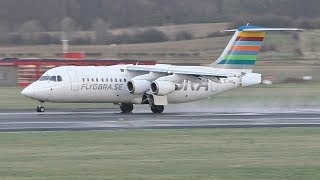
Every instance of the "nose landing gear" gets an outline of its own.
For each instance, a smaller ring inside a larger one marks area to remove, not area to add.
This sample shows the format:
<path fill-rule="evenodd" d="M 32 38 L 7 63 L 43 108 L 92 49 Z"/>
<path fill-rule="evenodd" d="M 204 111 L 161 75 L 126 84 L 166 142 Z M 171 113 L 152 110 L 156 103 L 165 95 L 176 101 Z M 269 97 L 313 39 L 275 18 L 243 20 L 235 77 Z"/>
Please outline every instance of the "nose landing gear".
<path fill-rule="evenodd" d="M 41 105 L 45 102 L 40 102 L 40 104 L 36 109 L 37 112 L 45 112 L 45 108 Z"/>
<path fill-rule="evenodd" d="M 45 110 L 45 108 L 43 106 L 39 105 L 36 110 L 38 112 L 44 112 Z"/>

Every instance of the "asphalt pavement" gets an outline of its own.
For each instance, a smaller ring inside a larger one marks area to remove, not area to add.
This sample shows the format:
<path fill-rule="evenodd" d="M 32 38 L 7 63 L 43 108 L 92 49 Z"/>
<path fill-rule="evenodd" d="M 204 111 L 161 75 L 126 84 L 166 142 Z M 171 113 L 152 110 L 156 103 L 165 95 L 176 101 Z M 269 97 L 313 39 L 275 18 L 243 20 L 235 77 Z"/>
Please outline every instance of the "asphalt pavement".
<path fill-rule="evenodd" d="M 4 132 L 21 131 L 66 131 L 89 130 L 133 129 L 161 129 L 184 128 L 238 128 L 261 127 L 320 127 L 320 112 L 311 110 L 305 111 L 286 111 L 276 112 L 265 110 L 263 111 L 245 112 L 246 111 L 234 112 L 217 111 L 213 112 L 200 112 L 184 111 L 171 109 L 171 111 L 160 114 L 153 114 L 146 110 L 138 110 L 128 114 L 119 113 L 119 109 L 95 109 L 87 110 L 83 109 L 71 110 L 49 110 L 43 113 L 38 113 L 31 110 L 7 111 L 0 111 L 0 131 Z"/>

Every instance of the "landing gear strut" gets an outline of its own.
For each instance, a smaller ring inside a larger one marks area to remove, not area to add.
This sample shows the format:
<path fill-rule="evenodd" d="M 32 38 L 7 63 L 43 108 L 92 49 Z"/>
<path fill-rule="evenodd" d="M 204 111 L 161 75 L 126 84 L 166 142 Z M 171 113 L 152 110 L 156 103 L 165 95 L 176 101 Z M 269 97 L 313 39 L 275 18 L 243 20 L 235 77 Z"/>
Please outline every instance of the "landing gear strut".
<path fill-rule="evenodd" d="M 164 106 L 162 105 L 152 105 L 151 107 L 151 111 L 154 113 L 162 113 L 164 110 Z"/>
<path fill-rule="evenodd" d="M 42 106 L 43 102 L 41 102 L 41 103 L 36 109 L 37 112 L 45 112 L 45 108 Z"/>
<path fill-rule="evenodd" d="M 164 106 L 162 105 L 155 105 L 154 103 L 154 99 L 153 95 L 148 94 L 144 94 L 142 104 L 149 104 L 150 107 L 152 112 L 155 113 L 162 113 L 164 110 Z"/>
<path fill-rule="evenodd" d="M 134 104 L 128 104 L 122 103 L 120 106 L 120 108 L 123 114 L 124 113 L 128 113 L 132 112 L 133 108 L 134 108 L 133 105 Z"/>

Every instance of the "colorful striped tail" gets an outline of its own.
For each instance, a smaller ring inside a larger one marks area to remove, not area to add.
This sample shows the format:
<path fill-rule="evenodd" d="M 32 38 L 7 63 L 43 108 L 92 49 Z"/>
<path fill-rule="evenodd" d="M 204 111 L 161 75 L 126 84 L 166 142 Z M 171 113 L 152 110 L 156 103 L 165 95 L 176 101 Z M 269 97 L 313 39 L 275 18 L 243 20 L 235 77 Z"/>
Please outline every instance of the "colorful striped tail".
<path fill-rule="evenodd" d="M 221 68 L 232 69 L 248 69 L 248 70 L 252 69 L 256 62 L 259 51 L 260 52 L 262 45 L 262 43 L 265 37 L 266 33 L 264 32 L 247 32 L 240 30 L 245 28 L 252 28 L 257 26 L 245 26 L 238 29 L 229 43 L 225 50 L 216 62 L 215 65 Z"/>
<path fill-rule="evenodd" d="M 234 30 L 227 30 L 225 31 L 236 32 L 232 38 L 227 46 L 219 58 L 210 66 L 227 69 L 237 69 L 245 71 L 252 71 L 253 68 L 256 62 L 258 53 L 261 51 L 262 43 L 265 37 L 267 31 L 301 31 L 301 29 L 291 28 L 265 28 L 257 26 L 253 26 L 247 25 Z"/>
<path fill-rule="evenodd" d="M 265 36 L 265 32 L 240 32 L 238 36 L 227 54 L 224 58 L 219 64 L 241 65 L 255 65 L 256 59 L 257 61 L 257 56 L 260 50 L 261 50 L 262 42 Z"/>

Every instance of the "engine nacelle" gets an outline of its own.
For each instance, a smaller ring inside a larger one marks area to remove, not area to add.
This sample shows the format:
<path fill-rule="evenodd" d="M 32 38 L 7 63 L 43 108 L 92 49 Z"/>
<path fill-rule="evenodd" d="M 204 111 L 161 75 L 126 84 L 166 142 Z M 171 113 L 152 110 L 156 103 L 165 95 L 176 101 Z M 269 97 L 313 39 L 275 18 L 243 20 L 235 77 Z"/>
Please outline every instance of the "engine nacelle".
<path fill-rule="evenodd" d="M 249 73 L 245 74 L 241 79 L 242 85 L 242 87 L 252 86 L 253 85 L 260 84 L 261 82 L 261 74 L 253 73 Z"/>
<path fill-rule="evenodd" d="M 150 88 L 151 91 L 154 95 L 163 96 L 173 92 L 178 89 L 177 85 L 175 83 L 168 81 L 155 81 L 151 83 Z"/>
<path fill-rule="evenodd" d="M 127 88 L 129 92 L 129 93 L 133 94 L 138 95 L 142 94 L 148 91 L 150 87 L 151 82 L 147 80 L 130 80 L 127 84 Z"/>

